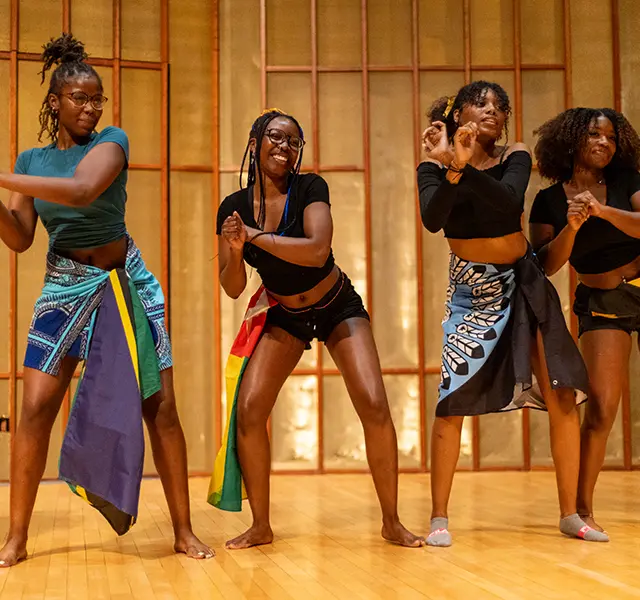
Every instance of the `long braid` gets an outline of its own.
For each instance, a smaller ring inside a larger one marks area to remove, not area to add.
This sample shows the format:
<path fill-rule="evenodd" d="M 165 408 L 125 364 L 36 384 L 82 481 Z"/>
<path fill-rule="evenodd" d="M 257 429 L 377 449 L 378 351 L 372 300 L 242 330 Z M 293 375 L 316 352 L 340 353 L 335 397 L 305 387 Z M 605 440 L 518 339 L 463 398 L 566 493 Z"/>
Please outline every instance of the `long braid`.
<path fill-rule="evenodd" d="M 49 98 L 51 94 L 58 95 L 67 81 L 80 76 L 95 77 L 102 88 L 102 82 L 100 77 L 93 67 L 85 62 L 88 57 L 81 42 L 77 40 L 70 34 L 64 34 L 58 38 L 50 40 L 43 48 L 41 59 L 44 64 L 40 73 L 44 82 L 48 71 L 57 65 L 52 73 L 48 90 L 41 107 L 39 116 L 40 128 L 38 138 L 39 142 L 45 134 L 53 143 L 57 142 L 59 127 L 58 113 L 50 107 Z"/>
<path fill-rule="evenodd" d="M 249 161 L 247 172 L 247 188 L 259 182 L 260 198 L 258 216 L 256 223 L 259 229 L 263 229 L 266 218 L 266 201 L 262 181 L 262 173 L 259 159 L 262 142 L 269 123 L 277 117 L 283 117 L 292 121 L 298 128 L 301 139 L 304 139 L 304 134 L 301 126 L 295 118 L 278 109 L 268 109 L 261 114 L 252 125 L 241 166 L 240 177 L 240 188 L 243 189 L 243 173 L 248 155 Z M 291 173 L 289 180 L 288 201 L 291 196 L 292 186 L 296 184 L 296 199 L 299 182 L 299 176 L 303 155 L 303 146 L 298 153 L 296 165 Z M 297 211 L 295 211 L 293 220 L 287 224 L 281 234 L 287 231 L 297 221 Z M 254 152 L 250 147 L 252 139 L 256 140 Z"/>

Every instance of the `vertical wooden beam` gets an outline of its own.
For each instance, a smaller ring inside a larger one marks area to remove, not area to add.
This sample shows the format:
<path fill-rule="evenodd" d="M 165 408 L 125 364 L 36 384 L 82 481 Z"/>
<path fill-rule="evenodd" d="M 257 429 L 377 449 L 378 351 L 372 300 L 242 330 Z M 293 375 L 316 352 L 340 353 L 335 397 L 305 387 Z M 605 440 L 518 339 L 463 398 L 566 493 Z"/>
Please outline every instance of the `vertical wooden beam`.
<path fill-rule="evenodd" d="M 426 403 L 425 359 L 424 306 L 423 255 L 423 230 L 420 212 L 416 179 L 414 177 L 415 193 L 416 250 L 417 278 L 417 298 L 418 302 L 417 317 L 418 352 L 419 402 L 420 425 L 421 471 L 427 471 Z M 418 0 L 412 0 L 412 69 L 414 160 L 416 165 L 420 162 L 421 152 L 420 134 L 421 130 L 420 98 L 419 45 L 419 7 Z"/>
<path fill-rule="evenodd" d="M 71 33 L 71 0 L 62 0 L 62 31 L 65 33 Z"/>
<path fill-rule="evenodd" d="M 620 17 L 619 0 L 611 0 L 611 14 L 613 62 L 612 68 L 613 75 L 614 107 L 616 111 L 622 111 L 622 93 L 621 70 L 620 45 Z"/>
<path fill-rule="evenodd" d="M 121 30 L 121 0 L 113 0 L 113 95 L 113 122 L 116 127 L 120 127 L 121 123 Z"/>
<path fill-rule="evenodd" d="M 18 416 L 17 411 L 17 352 L 16 348 L 17 334 L 17 253 L 9 251 L 9 258 L 9 384 L 8 396 L 10 424 L 10 447 L 12 450 Z M 18 64 L 17 55 L 19 43 L 19 15 L 18 0 L 11 0 L 10 9 L 10 49 L 9 72 L 9 105 L 10 121 L 9 125 L 10 153 L 10 163 L 12 168 L 17 158 L 18 140 L 18 93 L 17 89 L 18 75 Z"/>
<path fill-rule="evenodd" d="M 471 81 L 471 35 L 470 12 L 470 0 L 463 0 L 463 32 L 464 54 L 464 68 L 465 84 L 470 83 Z"/>
<path fill-rule="evenodd" d="M 170 297 L 171 293 L 170 264 L 170 192 L 169 169 L 169 55 L 169 11 L 168 0 L 161 0 L 160 4 L 161 14 L 160 24 L 161 30 L 161 122 L 161 247 L 162 272 L 161 279 L 165 295 L 165 313 L 166 325 L 170 332 Z"/>
<path fill-rule="evenodd" d="M 216 225 L 215 216 L 218 210 L 220 193 L 220 172 L 219 135 L 220 118 L 219 114 L 220 94 L 220 17 L 219 0 L 214 0 L 212 4 L 212 136 L 212 157 L 211 196 L 214 233 L 213 238 L 213 256 L 217 257 L 219 252 L 218 239 L 215 230 Z M 223 433 L 222 396 L 222 382 L 221 325 L 221 296 L 219 274 L 219 264 L 217 258 L 213 262 L 213 299 L 214 339 L 213 356 L 214 390 L 214 447 L 216 451 L 220 447 Z"/>
<path fill-rule="evenodd" d="M 267 106 L 267 71 L 266 67 L 267 57 L 267 29 L 266 0 L 261 0 L 260 5 L 260 65 L 261 87 L 261 104 L 264 110 Z"/>
<path fill-rule="evenodd" d="M 318 62 L 318 36 L 317 32 L 318 22 L 318 13 L 317 0 L 310 0 L 311 6 L 311 106 L 313 157 L 313 171 L 319 174 L 320 166 L 319 119 Z M 318 341 L 317 348 L 316 373 L 317 383 L 317 416 L 318 438 L 318 454 L 317 469 L 319 473 L 324 473 L 324 422 L 323 417 L 324 411 L 323 344 Z"/>
<path fill-rule="evenodd" d="M 513 30 L 514 36 L 513 43 L 515 96 L 514 103 L 516 127 L 516 140 L 521 142 L 523 138 L 522 91 L 522 77 L 521 54 L 521 19 L 520 0 L 512 0 L 513 8 Z"/>
<path fill-rule="evenodd" d="M 373 304 L 372 225 L 371 186 L 370 126 L 369 76 L 368 65 L 368 11 L 367 0 L 361 0 L 361 37 L 362 91 L 363 121 L 363 143 L 365 210 L 365 243 L 366 277 L 367 307 L 373 323 L 375 308 Z"/>
<path fill-rule="evenodd" d="M 570 0 L 563 0 L 563 31 L 564 53 L 564 61 L 565 105 L 565 109 L 571 108 L 573 104 L 572 85 L 572 59 L 571 36 Z"/>

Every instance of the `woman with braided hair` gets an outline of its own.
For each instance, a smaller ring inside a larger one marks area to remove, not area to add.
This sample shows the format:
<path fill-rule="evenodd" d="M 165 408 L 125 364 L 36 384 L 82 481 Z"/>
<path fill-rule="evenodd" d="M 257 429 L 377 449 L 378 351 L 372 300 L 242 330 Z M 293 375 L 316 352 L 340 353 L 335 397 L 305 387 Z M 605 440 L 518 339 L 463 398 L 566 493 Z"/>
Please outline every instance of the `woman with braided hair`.
<path fill-rule="evenodd" d="M 324 342 L 340 371 L 364 428 L 368 459 L 382 511 L 382 535 L 387 541 L 418 548 L 424 541 L 407 531 L 400 522 L 397 512 L 398 467 L 396 438 L 368 316 L 361 299 L 348 278 L 335 264 L 331 248 L 332 228 L 328 187 L 323 178 L 315 174 L 300 174 L 304 143 L 303 131 L 295 118 L 273 108 L 262 114 L 252 126 L 243 162 L 248 158 L 248 187 L 241 189 L 224 199 L 219 209 L 217 223 L 220 247 L 219 267 L 221 283 L 227 295 L 237 299 L 247 285 L 246 263 L 257 269 L 263 284 L 253 299 L 227 365 L 227 379 L 239 375 L 237 385 L 227 389 L 229 403 L 235 400 L 227 435 L 235 440 L 241 472 L 253 515 L 253 523 L 249 530 L 226 544 L 228 548 L 237 549 L 270 543 L 273 538 L 269 517 L 269 486 L 270 454 L 267 421 L 282 386 L 314 338 Z M 221 508 L 239 510 L 240 503 L 226 500 L 223 488 L 230 480 L 230 456 L 227 451 L 224 469 L 220 466 L 220 485 L 214 483 L 209 502 Z"/>
<path fill-rule="evenodd" d="M 579 466 L 580 442 L 578 403 L 585 399 L 589 381 L 582 358 L 566 326 L 558 295 L 542 270 L 522 231 L 524 199 L 532 165 L 530 153 L 525 144 L 499 145 L 511 111 L 509 99 L 503 88 L 494 82 L 476 81 L 462 87 L 454 98 L 438 100 L 430 111 L 431 124 L 422 137 L 427 158 L 418 168 L 421 216 L 425 227 L 433 233 L 443 230 L 451 251 L 447 297 L 443 328 L 442 375 L 432 437 L 432 515 L 428 546 L 449 546 L 452 540 L 448 528 L 448 503 L 459 452 L 463 417 L 532 407 L 549 412 L 551 447 L 555 465 L 560 507 L 560 532 L 590 541 L 608 541 L 606 536 L 588 526 L 577 514 L 576 498 Z"/>
<path fill-rule="evenodd" d="M 147 422 L 156 466 L 168 501 L 175 537 L 174 550 L 198 559 L 213 556 L 212 551 L 193 534 L 190 519 L 185 439 L 178 418 L 173 388 L 171 348 L 164 320 L 164 301 L 160 285 L 146 267 L 124 224 L 129 144 L 125 132 L 113 126 L 96 132 L 106 102 L 100 77 L 89 64 L 82 44 L 67 34 L 44 45 L 42 79 L 52 69 L 49 87 L 40 112 L 41 131 L 52 143 L 20 153 L 13 174 L 0 173 L 0 186 L 12 192 L 7 206 L 0 203 L 0 238 L 12 251 L 23 252 L 32 246 L 38 217 L 47 229 L 49 241 L 44 288 L 33 313 L 24 365 L 24 393 L 21 415 L 14 440 L 11 464 L 10 524 L 7 542 L 0 551 L 0 567 L 9 567 L 27 557 L 27 534 L 38 487 L 45 467 L 51 430 L 78 362 L 86 359 L 86 368 L 71 413 L 61 455 L 59 476 L 100 511 L 120 535 L 136 521 L 144 442 L 142 420 Z M 122 407 L 118 403 L 121 398 L 133 400 Z"/>
<path fill-rule="evenodd" d="M 607 440 L 617 414 L 623 387 L 629 379 L 629 360 L 631 349 L 631 334 L 640 330 L 640 147 L 640 138 L 625 116 L 611 109 L 576 108 L 567 110 L 544 124 L 536 132 L 539 137 L 535 149 L 540 174 L 555 183 L 536 195 L 530 217 L 531 240 L 548 275 L 555 273 L 568 261 L 577 271 L 580 282 L 576 290 L 573 310 L 578 317 L 581 348 L 590 378 L 590 397 L 582 426 L 580 475 L 578 489 L 578 513 L 592 528 L 603 531 L 593 518 L 593 495 L 598 476 L 604 462 Z"/>

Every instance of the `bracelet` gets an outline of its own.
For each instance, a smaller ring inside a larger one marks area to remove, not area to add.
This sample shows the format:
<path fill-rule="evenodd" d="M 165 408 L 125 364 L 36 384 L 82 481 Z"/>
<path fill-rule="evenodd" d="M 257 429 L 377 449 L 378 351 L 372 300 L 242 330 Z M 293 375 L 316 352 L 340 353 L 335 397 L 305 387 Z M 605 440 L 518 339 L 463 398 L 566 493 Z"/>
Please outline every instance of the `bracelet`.
<path fill-rule="evenodd" d="M 448 169 L 453 172 L 456 173 L 462 173 L 464 168 L 464 166 L 461 168 L 454 163 L 454 161 L 452 161 L 449 166 Z"/>
<path fill-rule="evenodd" d="M 263 231 L 258 233 L 251 238 L 249 239 L 247 243 L 251 243 L 250 244 L 254 242 L 254 240 L 261 236 L 268 235 L 273 235 L 273 232 L 265 232 Z"/>

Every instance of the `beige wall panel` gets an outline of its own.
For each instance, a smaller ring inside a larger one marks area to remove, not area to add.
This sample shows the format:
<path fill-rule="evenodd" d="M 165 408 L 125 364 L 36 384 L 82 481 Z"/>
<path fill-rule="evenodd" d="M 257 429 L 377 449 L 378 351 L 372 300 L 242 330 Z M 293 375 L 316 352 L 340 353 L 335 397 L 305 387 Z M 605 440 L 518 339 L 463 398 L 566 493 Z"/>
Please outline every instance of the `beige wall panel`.
<path fill-rule="evenodd" d="M 611 23 L 611 3 L 603 0 L 571 0 L 570 4 L 571 18 L 573 106 L 586 106 L 590 107 L 613 106 L 613 76 L 612 63 L 613 57 Z"/>
<path fill-rule="evenodd" d="M 522 73 L 523 117 L 523 141 L 533 150 L 536 139 L 532 132 L 546 121 L 564 110 L 564 73 L 560 71 L 526 71 Z"/>
<path fill-rule="evenodd" d="M 267 58 L 267 65 L 311 65 L 311 2 L 296 0 L 266 0 Z"/>
<path fill-rule="evenodd" d="M 363 429 L 341 377 L 337 376 L 324 376 L 324 452 L 325 468 L 337 469 L 367 468 Z M 390 407 L 398 438 L 399 468 L 414 468 L 420 465 L 420 422 L 418 380 L 416 376 L 392 376 L 386 375 L 384 381 Z"/>
<path fill-rule="evenodd" d="M 41 53 L 43 45 L 53 37 L 58 37 L 62 30 L 62 3 L 58 0 L 44 0 L 37 2 L 30 0 L 18 0 L 19 12 L 19 21 L 18 42 L 20 51 L 25 52 Z"/>
<path fill-rule="evenodd" d="M 433 2 L 429 0 L 419 0 L 419 60 L 421 66 L 464 66 L 463 12 L 463 0 L 448 0 L 444 2 Z"/>
<path fill-rule="evenodd" d="M 362 13 L 360 0 L 319 0 L 317 4 L 318 58 L 318 63 L 323 66 L 342 66 L 359 67 L 362 62 L 362 30 L 361 25 Z"/>
<path fill-rule="evenodd" d="M 491 467 L 511 467 L 518 468 L 523 466 L 522 411 L 513 411 L 480 416 L 480 468 Z"/>
<path fill-rule="evenodd" d="M 85 48 L 88 54 L 93 57 L 111 58 L 113 54 L 113 0 L 92 0 L 88 2 L 84 0 L 71 0 L 71 21 L 73 35 L 85 44 Z M 124 1 L 123 5 L 128 4 Z"/>
<path fill-rule="evenodd" d="M 412 0 L 395 0 L 391 3 L 387 0 L 367 0 L 368 37 L 368 64 L 377 66 L 390 65 L 411 65 L 412 59 Z"/>
<path fill-rule="evenodd" d="M 283 386 L 272 414 L 271 431 L 272 469 L 278 471 L 286 471 L 318 468 L 318 411 L 317 376 L 291 376 Z"/>
<path fill-rule="evenodd" d="M 2 15 L 2 19 L 0 19 L 0 50 L 10 50 L 10 41 L 11 21 L 10 16 L 11 0 L 0 0 L 0 15 Z"/>
<path fill-rule="evenodd" d="M 220 96 L 220 165 L 227 167 L 240 164 L 247 142 L 251 126 L 261 111 L 260 56 L 260 0 L 221 0 L 219 8 L 220 56 L 219 92 Z"/>
<path fill-rule="evenodd" d="M 324 376 L 324 406 L 322 415 L 324 427 L 324 466 L 328 469 L 367 469 L 367 464 L 363 428 L 349 397 L 343 379 L 339 376 Z"/>
<path fill-rule="evenodd" d="M 553 462 L 550 445 L 549 420 L 548 412 L 536 410 L 530 410 L 530 449 L 531 463 L 532 467 L 536 467 L 545 466 L 543 467 L 553 466 Z"/>
<path fill-rule="evenodd" d="M 521 31 L 521 61 L 526 64 L 537 64 L 560 63 L 564 62 L 563 17 L 563 0 L 520 0 Z"/>
<path fill-rule="evenodd" d="M 412 139 L 414 135 L 412 121 L 407 118 L 412 109 L 412 87 L 410 73 L 372 73 L 370 77 L 370 94 L 371 122 L 377 125 L 370 130 L 371 153 L 373 278 L 373 298 L 369 300 L 373 311 L 373 327 L 383 367 L 413 366 L 417 364 L 417 301 L 415 177 Z"/>
<path fill-rule="evenodd" d="M 39 121 L 39 114 L 42 103 L 45 98 L 48 87 L 48 80 L 40 87 L 41 76 L 37 73 L 41 70 L 41 63 L 21 61 L 18 66 L 18 152 L 40 145 L 47 145 L 51 141 L 45 136 L 40 144 L 37 139 L 40 128 Z"/>
<path fill-rule="evenodd" d="M 208 471 L 213 467 L 214 403 L 214 372 L 212 358 L 212 349 L 219 332 L 214 331 L 213 314 L 213 240 L 214 230 L 211 200 L 211 176 L 207 174 L 173 172 L 171 178 L 171 329 L 174 358 L 175 391 L 181 420 L 187 441 L 189 469 L 193 471 Z"/>
<path fill-rule="evenodd" d="M 313 163 L 313 139 L 311 105 L 311 75 L 306 73 L 273 73 L 268 76 L 267 85 L 268 92 L 267 103 L 270 108 L 276 107 L 293 116 L 300 123 L 305 135 L 306 144 L 304 148 L 303 166 L 311 167 Z"/>
<path fill-rule="evenodd" d="M 130 171 L 127 189 L 128 194 L 126 220 L 127 229 L 140 249 L 147 268 L 156 276 L 163 286 L 167 285 L 162 280 L 161 215 L 161 184 L 160 173 L 156 171 Z"/>
<path fill-rule="evenodd" d="M 128 60 L 161 61 L 161 0 L 125 0 L 121 5 L 121 55 L 123 59 Z"/>
<path fill-rule="evenodd" d="M 384 381 L 393 420 L 396 429 L 398 444 L 399 468 L 419 468 L 421 461 L 421 433 L 419 385 L 419 380 L 417 376 L 409 375 L 384 375 Z"/>
<path fill-rule="evenodd" d="M 362 89 L 362 78 L 360 74 L 348 73 L 319 74 L 319 157 L 320 165 L 353 165 L 363 167 Z"/>
<path fill-rule="evenodd" d="M 212 68 L 211 41 L 212 37 L 211 12 L 211 0 L 171 0 L 170 5 L 170 59 L 171 63 L 170 94 L 170 123 L 171 165 L 211 165 L 212 119 L 211 91 L 212 87 L 211 72 Z"/>
<path fill-rule="evenodd" d="M 472 65 L 508 65 L 513 64 L 513 0 L 470 0 L 471 42 L 471 59 Z"/>
<path fill-rule="evenodd" d="M 161 103 L 162 83 L 160 71 L 136 69 L 123 69 L 121 75 L 122 127 L 128 135 L 130 143 L 130 162 L 141 164 L 159 164 L 161 159 Z"/>
<path fill-rule="evenodd" d="M 619 0 L 620 20 L 620 51 L 622 110 L 627 117 L 632 123 L 636 129 L 640 129 L 640 84 L 638 80 L 638 74 L 640 70 L 640 53 L 638 49 L 638 40 L 637 35 L 640 28 L 640 13 L 637 0 Z"/>

